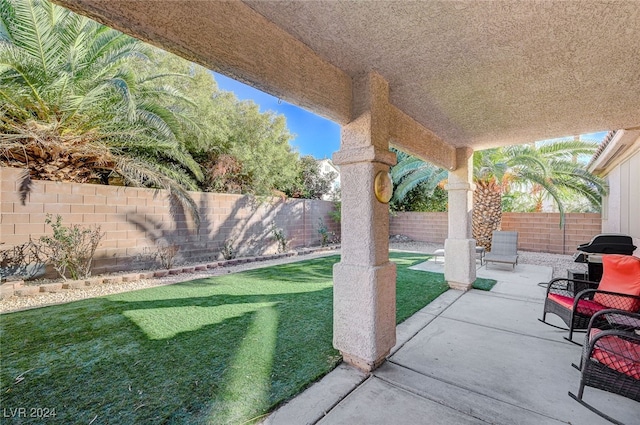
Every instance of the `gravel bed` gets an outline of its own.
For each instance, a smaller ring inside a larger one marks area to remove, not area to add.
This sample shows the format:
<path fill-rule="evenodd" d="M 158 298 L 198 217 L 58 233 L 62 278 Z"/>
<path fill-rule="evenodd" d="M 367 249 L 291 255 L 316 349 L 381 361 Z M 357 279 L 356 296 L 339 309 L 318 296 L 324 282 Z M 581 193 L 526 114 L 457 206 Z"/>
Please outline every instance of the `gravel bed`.
<path fill-rule="evenodd" d="M 166 285 L 214 276 L 218 276 L 241 271 L 294 262 L 331 255 L 334 255 L 340 251 L 324 251 L 321 252 L 276 259 L 215 268 L 191 273 L 183 273 L 160 278 L 142 279 L 130 282 L 106 283 L 80 289 L 63 289 L 58 292 L 43 293 L 33 296 L 13 296 L 0 300 L 0 313 L 12 312 L 50 305 L 60 304 L 78 300 L 126 292 L 152 287 Z"/>
<path fill-rule="evenodd" d="M 230 266 L 191 273 L 184 273 L 160 278 L 142 279 L 136 281 L 107 284 L 107 283 L 96 286 L 50 293 L 41 293 L 36 296 L 28 296 L 20 297 L 14 296 L 0 300 L 0 313 L 16 311 L 49 305 L 60 304 L 83 299 L 137 290 L 151 287 L 167 285 L 202 278 L 227 274 L 279 264 L 289 263 L 307 259 L 336 254 L 340 251 L 329 251 L 285 258 Z M 553 254 L 519 251 L 519 263 L 553 267 L 553 277 L 566 277 L 567 269 L 586 270 L 586 265 L 573 262 L 572 256 L 566 255 Z M 437 249 L 443 248 L 442 244 L 411 241 L 405 242 L 390 242 L 391 249 L 424 253 L 432 253 Z"/>
<path fill-rule="evenodd" d="M 519 264 L 527 264 L 551 267 L 553 270 L 553 277 L 567 277 L 567 270 L 570 269 L 584 271 L 588 270 L 586 264 L 579 263 L 575 263 L 571 255 L 566 255 L 534 252 L 522 251 L 518 251 L 519 256 L 518 261 Z M 390 248 L 394 249 L 419 252 L 424 253 L 432 253 L 437 249 L 445 248 L 443 244 L 439 244 L 424 242 L 409 241 L 405 242 L 390 242 Z"/>

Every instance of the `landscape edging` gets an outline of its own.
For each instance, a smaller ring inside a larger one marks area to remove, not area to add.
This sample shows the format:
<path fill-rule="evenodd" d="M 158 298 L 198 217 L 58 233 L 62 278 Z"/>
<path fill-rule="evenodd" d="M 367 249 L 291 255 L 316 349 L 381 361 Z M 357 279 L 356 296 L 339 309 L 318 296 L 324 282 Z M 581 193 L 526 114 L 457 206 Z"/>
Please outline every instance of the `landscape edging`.
<path fill-rule="evenodd" d="M 329 246 L 305 248 L 289 252 L 253 257 L 244 257 L 207 263 L 188 265 L 168 269 L 148 270 L 134 273 L 118 274 L 111 274 L 78 280 L 62 280 L 58 282 L 50 282 L 37 285 L 25 285 L 24 280 L 14 280 L 3 282 L 0 286 L 0 300 L 14 296 L 36 296 L 43 293 L 65 291 L 104 284 L 110 284 L 133 281 L 139 279 L 146 279 L 164 277 L 170 275 L 187 274 L 210 269 L 222 268 L 235 265 L 311 254 L 319 252 L 335 250 L 340 248 L 339 244 Z"/>

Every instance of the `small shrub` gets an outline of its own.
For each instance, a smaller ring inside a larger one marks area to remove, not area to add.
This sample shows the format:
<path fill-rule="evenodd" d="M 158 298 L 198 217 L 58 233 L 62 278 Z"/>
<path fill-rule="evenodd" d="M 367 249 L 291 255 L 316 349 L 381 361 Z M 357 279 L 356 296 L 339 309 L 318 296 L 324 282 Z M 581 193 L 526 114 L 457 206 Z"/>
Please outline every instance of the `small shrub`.
<path fill-rule="evenodd" d="M 152 263 L 154 263 L 165 269 L 169 269 L 173 267 L 175 263 L 175 258 L 181 248 L 175 244 L 170 244 L 164 239 L 160 239 L 155 242 L 155 247 L 144 247 L 141 253 L 136 254 L 133 260 L 134 264 L 140 267 L 147 267 Z"/>
<path fill-rule="evenodd" d="M 331 236 L 331 232 L 329 232 L 328 228 L 322 218 L 318 218 L 318 225 L 317 230 L 321 238 L 321 246 L 325 246 L 328 245 Z"/>
<path fill-rule="evenodd" d="M 235 258 L 237 254 L 237 253 L 233 245 L 235 241 L 235 238 L 230 238 L 225 240 L 223 247 L 221 251 L 222 255 L 225 260 L 230 260 Z"/>
<path fill-rule="evenodd" d="M 286 252 L 289 241 L 287 239 L 283 229 L 276 226 L 275 222 L 272 221 L 270 231 L 272 233 L 273 237 L 278 243 L 278 252 Z"/>
<path fill-rule="evenodd" d="M 135 266 L 140 268 L 145 267 L 149 265 L 149 263 L 155 262 L 157 257 L 156 250 L 149 247 L 143 247 L 142 252 L 138 253 L 133 257 L 132 261 Z"/>
<path fill-rule="evenodd" d="M 89 229 L 78 225 L 74 225 L 67 227 L 63 225 L 61 216 L 57 215 L 55 223 L 52 219 L 49 213 L 44 223 L 51 225 L 53 232 L 53 236 L 40 236 L 39 243 L 39 252 L 50 262 L 61 277 L 66 280 L 68 274 L 73 279 L 82 279 L 90 276 L 92 261 L 96 250 L 104 234 L 100 230 L 99 226 Z"/>
<path fill-rule="evenodd" d="M 336 224 L 340 224 L 341 222 L 341 202 L 336 200 L 333 204 L 334 208 L 329 212 L 329 216 Z"/>
<path fill-rule="evenodd" d="M 178 245 L 170 243 L 164 243 L 159 241 L 156 245 L 155 259 L 160 263 L 163 268 L 169 269 L 173 267 L 175 258 L 180 249 Z"/>

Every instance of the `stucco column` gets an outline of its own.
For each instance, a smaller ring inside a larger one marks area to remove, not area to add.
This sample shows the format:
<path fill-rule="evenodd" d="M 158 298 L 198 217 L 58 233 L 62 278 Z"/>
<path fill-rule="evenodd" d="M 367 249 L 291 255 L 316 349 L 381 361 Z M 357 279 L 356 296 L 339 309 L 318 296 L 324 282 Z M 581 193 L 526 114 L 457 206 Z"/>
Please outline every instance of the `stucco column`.
<path fill-rule="evenodd" d="M 448 184 L 444 187 L 448 192 L 448 237 L 445 241 L 445 279 L 452 289 L 469 290 L 476 278 L 475 248 L 476 243 L 472 236 L 472 222 L 473 192 L 475 188 L 472 182 L 473 174 L 473 150 L 469 148 L 457 148 L 456 153 L 456 170 L 449 172 Z"/>
<path fill-rule="evenodd" d="M 388 259 L 389 215 L 388 205 L 378 201 L 374 189 L 374 178 L 380 172 L 387 173 L 390 166 L 396 163 L 395 154 L 388 150 L 389 133 L 388 128 L 388 84 L 380 75 L 372 73 L 354 80 L 353 91 L 354 120 L 342 128 L 341 150 L 334 154 L 333 161 L 340 166 L 342 199 L 341 240 L 342 253 L 341 260 L 333 269 L 334 291 L 334 323 L 333 344 L 341 353 L 345 361 L 365 371 L 371 371 L 382 362 L 395 344 L 395 295 L 396 267 Z"/>

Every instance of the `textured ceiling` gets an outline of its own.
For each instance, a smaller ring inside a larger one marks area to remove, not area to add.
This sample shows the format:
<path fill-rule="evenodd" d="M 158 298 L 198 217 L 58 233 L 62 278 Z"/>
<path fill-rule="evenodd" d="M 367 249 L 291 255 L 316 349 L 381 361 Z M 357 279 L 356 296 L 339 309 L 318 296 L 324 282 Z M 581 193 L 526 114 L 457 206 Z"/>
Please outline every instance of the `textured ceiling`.
<path fill-rule="evenodd" d="M 391 104 L 431 132 L 416 133 L 456 147 L 468 146 L 477 149 L 604 130 L 639 128 L 640 120 L 640 0 L 616 1 L 517 0 L 501 1 L 385 1 L 343 0 L 304 1 L 250 0 L 234 1 L 202 0 L 54 0 L 59 3 L 126 32 L 344 124 L 351 119 L 351 77 L 374 70 L 389 82 Z M 426 157 L 433 147 L 421 139 Z"/>
<path fill-rule="evenodd" d="M 457 146 L 469 145 L 476 148 L 533 141 L 538 139 L 612 129 L 634 127 L 640 124 L 640 1 L 613 2 L 589 1 L 399 1 L 277 1 L 243 0 L 253 9 L 307 45 L 320 56 L 352 76 L 374 69 L 390 82 L 390 101 L 447 142 Z"/>

